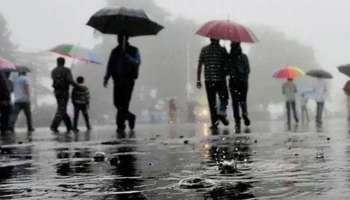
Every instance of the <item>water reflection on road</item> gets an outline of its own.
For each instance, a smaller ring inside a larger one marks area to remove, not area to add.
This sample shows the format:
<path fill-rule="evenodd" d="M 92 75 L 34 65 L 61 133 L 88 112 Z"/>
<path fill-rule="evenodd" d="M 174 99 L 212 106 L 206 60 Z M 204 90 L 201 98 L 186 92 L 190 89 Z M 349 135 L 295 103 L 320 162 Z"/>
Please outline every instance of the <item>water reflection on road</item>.
<path fill-rule="evenodd" d="M 204 124 L 169 125 L 140 125 L 136 131 L 123 134 L 116 134 L 111 127 L 102 127 L 91 132 L 82 132 L 78 134 L 64 134 L 54 135 L 43 129 L 36 132 L 32 135 L 22 132 L 12 135 L 1 135 L 0 140 L 0 199 L 92 199 L 97 200 L 120 199 L 294 199 L 327 199 L 331 198 L 346 199 L 350 194 L 350 144 L 350 137 L 346 122 L 334 119 L 324 126 L 322 130 L 307 126 L 294 127 L 288 132 L 281 122 L 258 123 L 253 127 L 251 133 L 233 134 L 232 130 L 223 128 L 217 132 L 210 132 Z M 104 152 L 107 158 L 102 162 L 95 162 L 93 158 L 96 152 Z"/>

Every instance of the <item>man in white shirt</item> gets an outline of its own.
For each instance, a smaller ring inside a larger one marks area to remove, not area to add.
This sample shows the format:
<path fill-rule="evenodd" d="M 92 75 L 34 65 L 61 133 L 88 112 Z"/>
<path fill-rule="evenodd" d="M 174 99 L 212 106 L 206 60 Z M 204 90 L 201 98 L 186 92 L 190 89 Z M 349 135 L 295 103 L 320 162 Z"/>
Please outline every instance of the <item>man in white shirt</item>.
<path fill-rule="evenodd" d="M 321 126 L 322 124 L 322 115 L 324 107 L 324 104 L 327 92 L 327 86 L 324 80 L 319 78 L 316 82 L 313 88 L 314 96 L 314 98 L 317 104 L 316 121 L 317 126 Z"/>
<path fill-rule="evenodd" d="M 16 77 L 13 83 L 14 87 L 14 109 L 11 121 L 13 130 L 19 113 L 23 110 L 27 120 L 27 124 L 28 132 L 33 132 L 34 130 L 32 121 L 30 97 L 30 85 L 28 80 L 26 76 L 26 72 L 19 72 L 19 74 L 17 78 Z"/>
<path fill-rule="evenodd" d="M 296 98 L 295 96 L 297 92 L 297 88 L 293 81 L 293 79 L 289 78 L 282 86 L 282 94 L 285 96 L 286 100 L 287 121 L 287 124 L 290 129 L 291 125 L 291 112 L 292 110 L 295 122 L 296 123 L 298 123 L 299 122 L 297 113 L 296 108 Z"/>

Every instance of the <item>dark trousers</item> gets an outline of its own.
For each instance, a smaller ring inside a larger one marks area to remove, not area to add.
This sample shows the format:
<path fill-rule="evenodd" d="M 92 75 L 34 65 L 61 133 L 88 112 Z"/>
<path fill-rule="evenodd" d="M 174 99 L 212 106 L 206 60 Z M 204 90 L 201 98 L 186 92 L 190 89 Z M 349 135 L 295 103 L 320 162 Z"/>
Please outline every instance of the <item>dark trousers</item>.
<path fill-rule="evenodd" d="M 23 110 L 24 113 L 26 118 L 28 131 L 33 129 L 32 116 L 31 111 L 31 107 L 30 102 L 18 102 L 16 103 L 15 103 L 11 119 L 11 128 L 14 128 L 18 117 L 19 113 Z"/>
<path fill-rule="evenodd" d="M 232 105 L 234 118 L 235 120 L 236 126 L 240 126 L 241 118 L 241 113 L 244 120 L 246 120 L 245 121 L 247 125 L 249 120 L 248 117 L 247 99 L 248 89 L 248 81 L 237 80 L 235 79 L 230 79 L 229 84 L 232 101 Z"/>
<path fill-rule="evenodd" d="M 10 103 L 9 102 L 3 103 L 0 102 L 0 131 L 3 132 L 4 132 L 10 128 L 10 118 L 12 111 L 12 107 Z"/>
<path fill-rule="evenodd" d="M 287 122 L 290 127 L 291 121 L 291 110 L 292 110 L 295 121 L 296 122 L 298 123 L 299 120 L 298 119 L 296 108 L 296 105 L 295 101 L 287 101 L 286 104 L 287 118 Z"/>
<path fill-rule="evenodd" d="M 88 109 L 88 105 L 86 104 L 74 104 L 74 113 L 73 128 L 77 130 L 79 118 L 80 111 L 81 112 L 84 118 L 87 129 L 90 130 L 91 128 L 90 122 L 89 120 Z"/>
<path fill-rule="evenodd" d="M 209 107 L 211 118 L 211 122 L 213 125 L 217 124 L 218 118 L 218 109 L 216 100 L 218 95 L 220 102 L 220 112 L 226 112 L 226 110 L 228 103 L 228 92 L 227 85 L 226 81 L 218 81 L 216 82 L 206 81 L 205 84 L 207 95 Z"/>
<path fill-rule="evenodd" d="M 316 123 L 319 125 L 323 124 L 322 123 L 322 117 L 324 106 L 324 102 L 317 102 L 317 106 L 316 119 Z"/>
<path fill-rule="evenodd" d="M 125 121 L 128 120 L 135 118 L 135 115 L 129 111 L 129 107 L 132 95 L 133 89 L 135 84 L 135 80 L 134 79 L 131 79 L 127 80 L 115 80 L 114 83 L 114 104 L 117 110 L 116 123 L 119 129 L 125 130 Z"/>
<path fill-rule="evenodd" d="M 56 92 L 55 95 L 57 103 L 57 110 L 54 118 L 52 122 L 51 127 L 53 129 L 57 129 L 61 122 L 63 120 L 67 129 L 67 131 L 71 130 L 72 128 L 71 120 L 68 114 L 67 113 L 67 107 L 69 99 L 69 93 L 68 91 L 66 92 Z"/>

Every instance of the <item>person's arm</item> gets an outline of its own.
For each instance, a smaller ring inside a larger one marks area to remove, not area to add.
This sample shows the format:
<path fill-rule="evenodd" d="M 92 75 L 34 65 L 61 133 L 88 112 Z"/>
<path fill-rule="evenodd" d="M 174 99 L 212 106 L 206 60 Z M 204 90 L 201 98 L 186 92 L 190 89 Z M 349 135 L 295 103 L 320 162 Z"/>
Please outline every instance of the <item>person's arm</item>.
<path fill-rule="evenodd" d="M 74 86 L 72 87 L 78 87 L 79 86 L 74 80 L 71 70 L 69 69 L 67 77 L 67 81 L 72 85 Z"/>
<path fill-rule="evenodd" d="M 106 72 L 104 77 L 104 81 L 103 83 L 104 87 L 107 87 L 108 86 L 108 82 L 110 78 L 112 75 L 112 70 L 114 63 L 114 50 L 113 50 L 110 55 L 110 57 L 107 65 Z"/>
<path fill-rule="evenodd" d="M 88 88 L 86 86 L 86 91 L 87 105 L 89 109 L 90 106 L 90 93 Z"/>

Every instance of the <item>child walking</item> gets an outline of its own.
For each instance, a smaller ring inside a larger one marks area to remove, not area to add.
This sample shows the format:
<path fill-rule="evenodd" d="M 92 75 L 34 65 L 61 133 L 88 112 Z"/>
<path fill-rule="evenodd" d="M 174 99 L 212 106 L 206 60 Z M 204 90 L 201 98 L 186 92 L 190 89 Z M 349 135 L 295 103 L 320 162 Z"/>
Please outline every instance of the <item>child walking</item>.
<path fill-rule="evenodd" d="M 89 90 L 84 84 L 84 77 L 80 76 L 77 79 L 78 86 L 73 88 L 72 95 L 72 100 L 74 108 L 74 112 L 73 131 L 75 132 L 79 132 L 78 125 L 79 116 L 80 112 L 82 113 L 85 120 L 87 130 L 91 130 L 91 126 L 90 124 L 88 112 L 90 101 L 90 97 Z"/>

